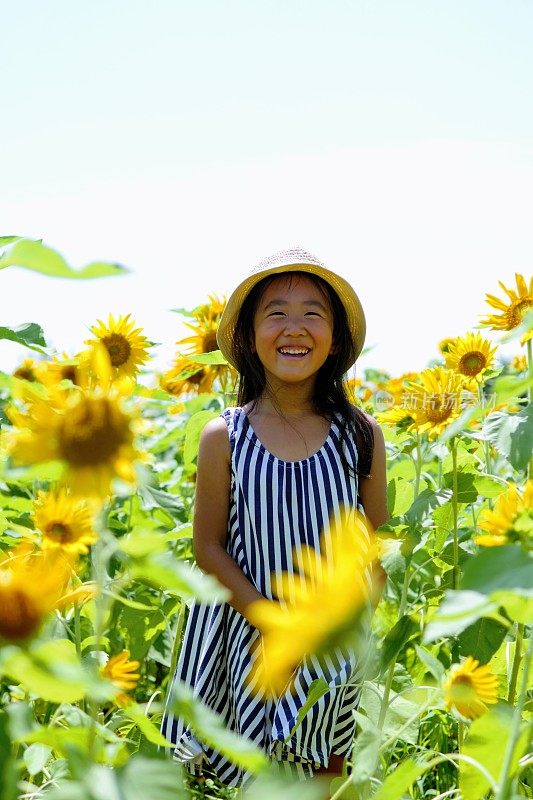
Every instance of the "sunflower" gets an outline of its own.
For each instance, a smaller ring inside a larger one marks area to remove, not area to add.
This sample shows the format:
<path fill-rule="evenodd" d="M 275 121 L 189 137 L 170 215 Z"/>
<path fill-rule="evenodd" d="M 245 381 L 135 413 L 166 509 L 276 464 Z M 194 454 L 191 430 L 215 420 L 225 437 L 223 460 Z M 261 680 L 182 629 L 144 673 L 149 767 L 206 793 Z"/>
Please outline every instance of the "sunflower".
<path fill-rule="evenodd" d="M 378 553 L 374 533 L 365 517 L 357 511 L 343 511 L 340 520 L 332 522 L 321 538 L 320 553 L 306 545 L 294 551 L 295 562 L 300 572 L 299 580 L 291 573 L 272 574 L 272 588 L 279 601 L 262 600 L 252 603 L 248 610 L 250 621 L 261 631 L 260 654 L 254 660 L 248 683 L 254 692 L 279 695 L 287 685 L 294 670 L 306 655 L 330 649 L 353 631 L 355 623 L 364 606 L 368 603 L 371 590 L 368 568 Z"/>
<path fill-rule="evenodd" d="M 33 358 L 27 358 L 13 371 L 13 376 L 19 379 L 34 382 L 38 380 L 36 371 L 37 363 Z"/>
<path fill-rule="evenodd" d="M 149 360 L 148 349 L 151 343 L 142 335 L 142 328 L 135 328 L 135 323 L 128 314 L 124 317 L 120 316 L 116 322 L 110 313 L 107 325 L 102 320 L 97 320 L 97 324 L 91 328 L 91 332 L 95 335 L 96 339 L 88 340 L 84 343 L 92 347 L 96 343 L 101 342 L 105 347 L 109 355 L 114 379 L 124 377 L 133 379 L 139 371 L 139 367 Z"/>
<path fill-rule="evenodd" d="M 44 548 L 59 548 L 68 553 L 87 554 L 88 546 L 97 542 L 97 536 L 93 528 L 93 515 L 89 505 L 85 500 L 73 497 L 62 488 L 51 492 L 39 492 L 34 504 L 34 518 L 35 524 L 42 534 L 42 544 Z"/>
<path fill-rule="evenodd" d="M 218 349 L 217 336 L 218 325 L 226 304 L 225 298 L 219 298 L 215 295 L 209 295 L 209 303 L 201 305 L 192 311 L 189 316 L 195 321 L 185 323 L 186 327 L 193 331 L 193 335 L 184 338 L 176 342 L 177 354 L 172 368 L 163 374 L 160 379 L 161 387 L 175 396 L 179 396 L 189 393 L 207 393 L 212 391 L 217 378 L 222 382 L 224 391 L 228 380 L 235 379 L 236 373 L 229 364 L 207 365 L 196 364 L 187 357 L 212 352 Z"/>
<path fill-rule="evenodd" d="M 435 439 L 460 415 L 465 392 L 471 389 L 471 382 L 467 383 L 463 377 L 441 366 L 435 366 L 422 371 L 419 375 L 419 383 L 408 381 L 408 391 L 405 399 L 412 422 L 409 426 L 409 430 L 416 429 L 420 434 L 427 431 L 429 439 Z"/>
<path fill-rule="evenodd" d="M 418 373 L 412 372 L 407 372 L 396 378 L 391 378 L 376 391 L 374 397 L 374 404 L 377 410 L 376 417 L 379 423 L 390 424 L 396 424 L 401 422 L 405 419 L 412 418 L 411 410 L 410 391 L 407 386 L 407 382 L 418 381 Z"/>
<path fill-rule="evenodd" d="M 64 353 L 60 356 L 55 354 L 50 360 L 44 360 L 39 363 L 37 371 L 37 376 L 39 381 L 46 386 L 54 386 L 63 381 L 69 381 L 76 386 L 88 386 L 89 382 L 89 374 L 90 362 L 88 353 L 84 352 L 71 357 Z"/>
<path fill-rule="evenodd" d="M 489 341 L 483 338 L 479 332 L 475 333 L 468 332 L 464 337 L 457 337 L 454 342 L 450 344 L 448 350 L 445 354 L 445 362 L 447 367 L 468 378 L 474 378 L 480 382 L 485 371 L 493 367 L 495 360 L 494 355 L 497 348 L 491 348 Z"/>
<path fill-rule="evenodd" d="M 130 690 L 135 688 L 141 675 L 135 671 L 141 666 L 139 661 L 135 660 L 129 661 L 130 652 L 126 649 L 120 653 L 110 658 L 105 666 L 101 667 L 100 674 L 104 677 L 111 681 L 117 689 Z M 115 701 L 117 705 L 126 705 L 132 700 L 127 693 L 121 691 L 115 697 Z"/>
<path fill-rule="evenodd" d="M 488 710 L 487 704 L 497 704 L 498 696 L 498 678 L 493 674 L 489 665 L 478 666 L 480 662 L 468 656 L 464 662 L 452 667 L 444 683 L 445 703 L 447 710 L 454 708 L 464 717 L 471 719 L 476 719 Z"/>
<path fill-rule="evenodd" d="M 456 341 L 455 337 L 446 337 L 439 341 L 437 346 L 440 353 L 444 355 L 448 352 L 451 345 Z"/>
<path fill-rule="evenodd" d="M 528 366 L 527 361 L 527 357 L 524 353 L 524 355 L 518 355 L 514 356 L 511 362 L 512 368 L 517 372 L 525 372 Z"/>
<path fill-rule="evenodd" d="M 76 605 L 80 606 L 88 601 L 96 598 L 100 592 L 99 588 L 96 583 L 91 581 L 84 583 L 80 583 L 77 587 L 70 590 L 59 599 L 57 603 L 57 609 L 62 610 L 68 609 L 71 606 Z"/>
<path fill-rule="evenodd" d="M 498 496 L 493 510 L 486 509 L 479 515 L 478 526 L 484 533 L 474 537 L 475 544 L 486 546 L 497 546 L 516 541 L 523 541 L 526 545 L 530 543 L 533 536 L 533 479 L 529 479 L 523 491 L 519 491 L 515 484 L 511 483 L 508 489 Z"/>
<path fill-rule="evenodd" d="M 34 551 L 28 542 L 23 542 L 15 550 L 0 555 L 0 637 L 13 642 L 23 641 L 35 635 L 48 614 L 56 608 L 72 573 L 73 560 L 64 557 L 60 550 Z"/>
<path fill-rule="evenodd" d="M 490 315 L 481 320 L 481 324 L 489 327 L 494 330 L 503 330 L 508 331 L 518 327 L 527 311 L 533 307 L 533 277 L 531 277 L 528 285 L 523 275 L 515 273 L 517 291 L 508 288 L 499 280 L 499 285 L 508 296 L 509 300 L 506 302 L 491 294 L 486 294 L 486 303 L 503 313 Z M 520 340 L 522 344 L 533 337 L 533 329 L 523 335 Z"/>
<path fill-rule="evenodd" d="M 120 398 L 113 390 L 106 393 L 99 391 L 67 390 L 57 387 L 42 394 L 34 394 L 22 411 L 12 406 L 6 411 L 15 429 L 9 432 L 8 451 L 15 463 L 25 465 L 59 460 L 63 464 L 62 484 L 69 486 L 74 494 L 104 498 L 109 495 L 112 481 L 116 476 L 130 483 L 135 483 L 134 460 L 140 457 L 133 444 L 133 419 L 124 411 Z"/>

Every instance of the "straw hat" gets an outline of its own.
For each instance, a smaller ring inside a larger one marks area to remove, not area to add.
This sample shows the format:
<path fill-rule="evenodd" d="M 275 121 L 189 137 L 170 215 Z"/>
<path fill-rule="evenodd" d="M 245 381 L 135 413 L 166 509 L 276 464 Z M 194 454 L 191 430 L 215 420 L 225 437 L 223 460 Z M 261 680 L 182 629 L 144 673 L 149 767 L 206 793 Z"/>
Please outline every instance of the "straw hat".
<path fill-rule="evenodd" d="M 238 285 L 229 298 L 219 324 L 217 335 L 218 345 L 224 356 L 232 365 L 236 367 L 233 350 L 233 343 L 236 324 L 242 304 L 253 287 L 264 278 L 271 275 L 297 271 L 308 272 L 321 278 L 335 290 L 345 309 L 354 344 L 355 358 L 359 355 L 363 347 L 366 330 L 365 316 L 358 296 L 350 284 L 343 278 L 328 268 L 314 256 L 299 247 L 279 252 L 266 258 L 250 271 L 249 276 Z"/>

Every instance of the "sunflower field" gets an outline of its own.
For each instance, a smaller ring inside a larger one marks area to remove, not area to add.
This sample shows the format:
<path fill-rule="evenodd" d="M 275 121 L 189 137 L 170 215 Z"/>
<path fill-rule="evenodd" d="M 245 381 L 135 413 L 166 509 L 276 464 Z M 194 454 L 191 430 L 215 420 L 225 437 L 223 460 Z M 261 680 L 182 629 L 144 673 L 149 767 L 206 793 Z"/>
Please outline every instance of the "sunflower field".
<path fill-rule="evenodd" d="M 533 279 L 517 274 L 500 283 L 500 291 L 479 298 L 479 318 L 471 321 L 475 330 L 435 343 L 435 360 L 424 370 L 393 377 L 376 367 L 348 379 L 355 402 L 380 422 L 386 439 L 389 521 L 374 532 L 362 517 L 371 546 L 362 553 L 348 522 L 335 535 L 337 555 L 333 571 L 303 592 L 289 627 L 267 608 L 257 611 L 257 625 L 264 629 L 271 670 L 268 677 L 283 684 L 295 658 L 307 651 L 325 653 L 340 642 L 351 641 L 370 597 L 353 579 L 354 565 L 379 559 L 388 579 L 372 618 L 353 749 L 341 778 L 311 780 L 304 786 L 275 773 L 262 750 L 232 731 L 183 684 L 173 690 L 172 705 L 200 738 L 257 776 L 248 789 L 231 789 L 212 778 L 187 776 L 170 756 L 159 725 L 192 601 L 221 603 L 229 592 L 194 564 L 192 529 L 197 446 L 203 425 L 234 402 L 235 374 L 217 349 L 216 331 L 225 300 L 211 295 L 196 309 L 180 311 L 192 334 L 177 343 L 175 361 L 160 375 L 150 368 L 151 340 L 129 315 L 87 322 L 92 334 L 73 354 L 50 349 L 38 321 L 0 329 L 0 337 L 21 345 L 20 366 L 12 373 L 0 372 L 1 411 L 0 540 L 0 800 L 168 800 L 208 798 L 375 800 L 533 797 L 533 634 Z M 98 262 L 74 270 L 58 253 L 40 242 L 14 237 L 0 237 L 0 268 L 19 267 L 70 280 L 120 280 L 120 266 Z M 307 710 L 329 689 L 316 680 L 308 695 Z M 511 361 L 499 358 L 499 343 L 512 341 L 517 353 Z M 307 574 L 317 577 L 319 569 L 307 552 Z"/>

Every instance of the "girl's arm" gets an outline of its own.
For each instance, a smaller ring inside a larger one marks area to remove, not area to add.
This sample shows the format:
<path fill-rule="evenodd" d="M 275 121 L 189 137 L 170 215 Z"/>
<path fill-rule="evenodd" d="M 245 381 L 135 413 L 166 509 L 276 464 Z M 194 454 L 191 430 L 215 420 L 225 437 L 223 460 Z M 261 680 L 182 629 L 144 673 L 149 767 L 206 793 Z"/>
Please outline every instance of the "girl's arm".
<path fill-rule="evenodd" d="M 374 442 L 373 453 L 370 474 L 370 478 L 362 478 L 359 489 L 360 498 L 365 511 L 365 515 L 370 521 L 374 529 L 387 522 L 390 518 L 387 505 L 386 451 L 383 433 L 377 421 L 369 415 L 365 415 L 372 426 Z M 375 590 L 372 604 L 376 605 L 380 598 L 386 581 L 386 574 L 380 563 L 376 560 L 373 569 L 373 579 Z"/>
<path fill-rule="evenodd" d="M 193 548 L 197 565 L 203 572 L 213 575 L 226 587 L 231 591 L 231 597 L 228 601 L 231 606 L 248 619 L 246 611 L 249 604 L 264 597 L 246 576 L 226 550 L 230 496 L 231 472 L 230 464 L 231 454 L 226 422 L 221 418 L 216 418 L 206 425 L 201 435 L 197 464 L 195 507 L 193 523 Z"/>

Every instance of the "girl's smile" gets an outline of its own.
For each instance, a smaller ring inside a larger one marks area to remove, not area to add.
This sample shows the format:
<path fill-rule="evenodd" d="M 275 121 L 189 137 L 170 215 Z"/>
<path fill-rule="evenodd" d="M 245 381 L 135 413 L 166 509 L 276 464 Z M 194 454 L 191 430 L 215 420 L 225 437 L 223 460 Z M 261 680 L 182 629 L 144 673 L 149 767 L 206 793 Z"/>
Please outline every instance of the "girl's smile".
<path fill-rule="evenodd" d="M 282 382 L 304 381 L 315 375 L 332 351 L 333 345 L 333 316 L 328 301 L 314 281 L 304 276 L 281 275 L 268 285 L 259 303 L 254 320 L 254 348 L 270 379 L 275 378 Z"/>

